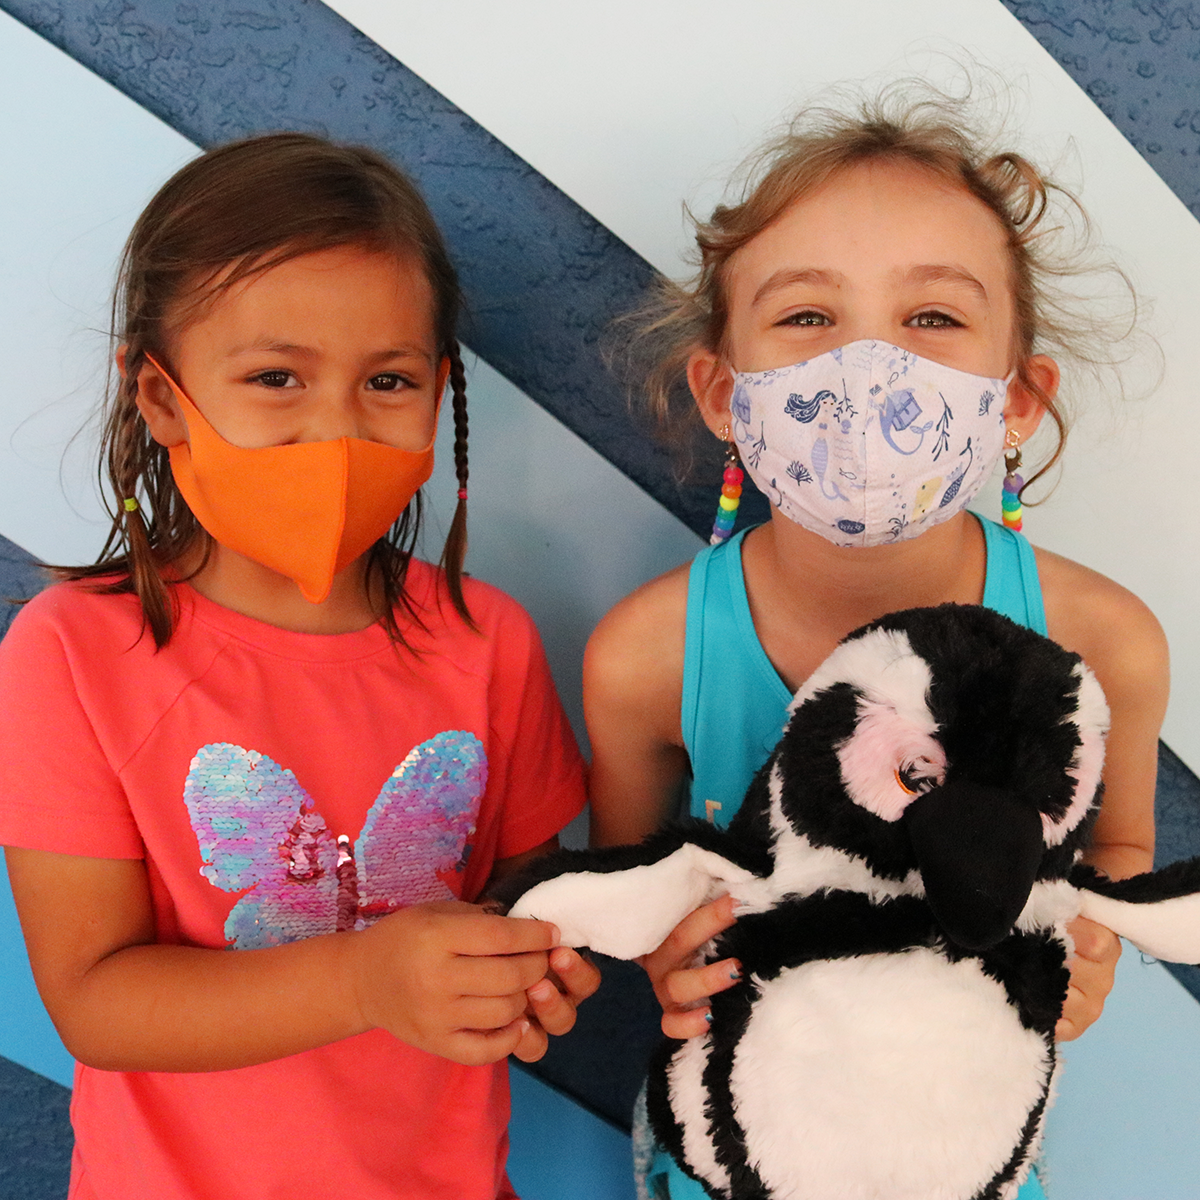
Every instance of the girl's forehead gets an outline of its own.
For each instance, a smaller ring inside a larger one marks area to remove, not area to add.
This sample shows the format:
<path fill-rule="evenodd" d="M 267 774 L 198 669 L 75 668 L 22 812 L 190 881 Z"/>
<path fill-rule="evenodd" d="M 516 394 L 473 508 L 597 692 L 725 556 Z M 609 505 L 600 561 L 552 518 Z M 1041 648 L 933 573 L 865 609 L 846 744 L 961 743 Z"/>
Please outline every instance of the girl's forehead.
<path fill-rule="evenodd" d="M 1009 279 L 1010 259 L 1005 231 L 997 215 L 966 188 L 914 163 L 876 160 L 846 168 L 788 205 L 776 220 L 731 256 L 727 278 L 736 299 L 748 289 L 751 297 L 765 279 L 781 269 L 825 277 L 821 280 L 849 283 L 916 267 L 958 265 L 977 276 L 985 273 L 995 284 Z"/>
<path fill-rule="evenodd" d="M 399 322 L 433 339 L 433 290 L 423 265 L 417 254 L 400 254 L 353 246 L 341 246 L 298 254 L 265 269 L 254 270 L 231 283 L 241 264 L 232 264 L 198 281 L 179 313 L 180 321 L 174 337 L 258 324 L 285 330 L 291 326 L 347 325 L 364 330 L 377 325 L 388 326 Z"/>

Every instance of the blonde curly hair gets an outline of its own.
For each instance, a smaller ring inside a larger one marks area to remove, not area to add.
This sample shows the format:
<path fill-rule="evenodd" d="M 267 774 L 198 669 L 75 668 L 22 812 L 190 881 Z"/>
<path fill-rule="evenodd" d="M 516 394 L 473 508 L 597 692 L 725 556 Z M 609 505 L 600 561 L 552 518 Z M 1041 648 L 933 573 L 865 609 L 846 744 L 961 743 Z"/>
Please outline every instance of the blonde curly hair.
<path fill-rule="evenodd" d="M 1076 198 L 1016 151 L 1000 148 L 972 127 L 969 98 L 949 96 L 920 81 L 897 81 L 874 96 L 855 96 L 840 107 L 817 105 L 802 110 L 784 131 L 752 157 L 741 171 L 740 195 L 718 206 L 706 222 L 693 217 L 699 272 L 684 285 L 662 280 L 649 303 L 629 318 L 634 334 L 618 354 L 640 378 L 649 412 L 675 447 L 686 446 L 699 418 L 684 381 L 688 358 L 698 347 L 723 355 L 728 321 L 727 276 L 732 257 L 797 203 L 838 173 L 866 161 L 908 162 L 970 192 L 993 212 L 1003 228 L 1009 255 L 1015 314 L 1012 353 L 1016 377 L 1043 404 L 1056 432 L 1055 449 L 1028 482 L 1043 476 L 1063 454 L 1069 421 L 1062 399 L 1045 393 L 1028 370 L 1031 357 L 1040 352 L 1098 369 L 1111 366 L 1125 357 L 1113 351 L 1134 332 L 1137 300 L 1127 276 L 1116 264 L 1095 259 L 1088 217 Z M 1121 303 L 1090 308 L 1065 282 L 1086 276 L 1115 278 Z"/>

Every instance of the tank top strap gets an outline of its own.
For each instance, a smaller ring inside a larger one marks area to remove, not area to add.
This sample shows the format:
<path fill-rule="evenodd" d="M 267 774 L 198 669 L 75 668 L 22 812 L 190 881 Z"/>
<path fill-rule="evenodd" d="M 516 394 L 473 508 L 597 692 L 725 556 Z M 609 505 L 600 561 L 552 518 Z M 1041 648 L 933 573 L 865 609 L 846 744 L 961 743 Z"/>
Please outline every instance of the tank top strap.
<path fill-rule="evenodd" d="M 977 514 L 973 514 L 979 522 L 984 534 L 987 559 L 983 605 L 1042 635 L 1048 635 L 1042 593 L 1036 560 L 1032 546 L 1022 534 Z"/>
<path fill-rule="evenodd" d="M 691 814 L 725 826 L 740 803 L 748 781 L 767 758 L 782 730 L 791 694 L 764 651 L 755 631 L 746 593 L 741 554 L 744 531 L 722 545 L 706 547 L 694 558 L 689 575 L 681 714 L 682 736 L 692 769 Z"/>

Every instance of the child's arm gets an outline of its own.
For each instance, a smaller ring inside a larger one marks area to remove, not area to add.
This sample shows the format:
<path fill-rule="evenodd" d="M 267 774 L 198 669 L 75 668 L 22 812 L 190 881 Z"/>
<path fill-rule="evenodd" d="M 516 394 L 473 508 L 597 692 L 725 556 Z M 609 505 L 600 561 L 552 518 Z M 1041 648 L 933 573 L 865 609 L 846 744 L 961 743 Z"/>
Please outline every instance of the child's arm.
<path fill-rule="evenodd" d="M 325 935 L 275 948 L 233 952 L 156 943 L 147 874 L 142 861 L 88 858 L 9 848 L 5 857 L 38 988 L 66 1046 L 78 1060 L 101 1069 L 139 1071 L 200 1071 L 238 1068 L 280 1058 L 378 1027 L 419 1048 L 468 1065 L 495 1061 L 518 1049 L 530 1030 L 525 992 L 546 975 L 548 952 L 557 942 L 557 930 L 544 922 L 508 920 L 462 902 L 437 902 L 399 910 L 363 932 Z"/>
<path fill-rule="evenodd" d="M 648 583 L 617 604 L 599 624 L 588 644 L 584 666 L 584 704 L 593 754 L 589 782 L 592 845 L 601 846 L 635 842 L 658 828 L 671 814 L 688 765 L 680 724 L 687 593 L 688 565 Z M 727 896 L 702 907 L 683 920 L 657 950 L 639 960 L 652 981 L 663 1011 L 662 1030 L 666 1036 L 685 1039 L 707 1032 L 708 997 L 731 986 L 738 978 L 739 963 L 727 958 L 700 968 L 690 968 L 698 949 L 733 923 L 733 901 Z"/>
<path fill-rule="evenodd" d="M 1050 635 L 1067 648 L 1080 654 L 1093 670 L 1106 694 L 1112 718 L 1104 770 L 1105 795 L 1086 860 L 1117 880 L 1152 868 L 1154 849 L 1154 803 L 1158 739 L 1169 692 L 1169 666 L 1166 639 L 1154 615 L 1136 596 L 1103 576 L 1062 557 L 1039 550 L 1037 554 Z M 1099 1017 L 1113 981 L 1121 944 L 1111 930 L 1080 917 L 1070 928 L 1077 949 L 1071 964 L 1071 984 L 1057 1032 L 1060 1041 L 1075 1038 Z"/>
<path fill-rule="evenodd" d="M 584 708 L 593 754 L 589 777 L 591 840 L 597 846 L 634 843 L 660 827 L 669 818 L 688 764 L 681 731 L 681 710 L 688 566 L 647 583 L 615 606 L 599 624 L 588 643 L 584 663 Z"/>

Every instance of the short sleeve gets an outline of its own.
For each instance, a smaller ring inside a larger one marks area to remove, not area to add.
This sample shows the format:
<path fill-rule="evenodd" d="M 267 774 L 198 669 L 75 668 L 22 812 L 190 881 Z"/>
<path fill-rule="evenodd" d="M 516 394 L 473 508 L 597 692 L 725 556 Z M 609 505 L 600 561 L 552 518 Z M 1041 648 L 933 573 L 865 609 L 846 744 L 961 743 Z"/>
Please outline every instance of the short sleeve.
<path fill-rule="evenodd" d="M 519 855 L 549 840 L 582 811 L 586 801 L 583 760 L 558 696 L 536 628 L 521 606 L 506 598 L 505 611 L 496 633 L 494 665 L 489 690 L 491 733 L 488 792 L 502 804 L 500 832 L 495 852 L 498 860 Z"/>
<path fill-rule="evenodd" d="M 75 674 L 79 657 L 69 655 L 54 614 L 60 588 L 52 588 L 34 600 L 21 612 L 0 644 L 0 844 L 100 858 L 142 858 L 143 846 L 120 781 L 81 702 Z"/>

